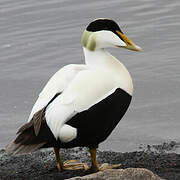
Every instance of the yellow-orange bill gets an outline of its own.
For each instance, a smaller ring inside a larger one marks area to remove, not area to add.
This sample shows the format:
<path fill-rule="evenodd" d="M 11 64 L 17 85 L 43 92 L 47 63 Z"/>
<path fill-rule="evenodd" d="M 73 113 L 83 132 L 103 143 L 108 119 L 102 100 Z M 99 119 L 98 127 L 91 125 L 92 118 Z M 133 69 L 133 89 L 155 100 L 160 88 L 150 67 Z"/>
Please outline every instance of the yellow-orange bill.
<path fill-rule="evenodd" d="M 142 51 L 142 48 L 136 45 L 134 44 L 136 43 L 134 43 L 126 36 L 118 30 L 116 30 L 116 32 L 122 39 L 126 44 L 126 46 L 122 46 L 122 48 L 124 48 L 135 51 Z"/>

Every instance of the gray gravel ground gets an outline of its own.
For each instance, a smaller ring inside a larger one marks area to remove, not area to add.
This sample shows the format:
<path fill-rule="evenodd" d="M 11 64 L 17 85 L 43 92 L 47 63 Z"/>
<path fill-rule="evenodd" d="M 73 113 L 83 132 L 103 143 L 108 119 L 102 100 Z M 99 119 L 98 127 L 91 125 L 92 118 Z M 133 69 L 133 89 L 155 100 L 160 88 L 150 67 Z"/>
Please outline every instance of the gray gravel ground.
<path fill-rule="evenodd" d="M 125 153 L 106 151 L 102 152 L 98 151 L 97 157 L 100 164 L 106 162 L 113 164 L 120 163 L 123 165 L 119 168 L 130 168 L 128 167 L 137 168 L 146 168 L 150 170 L 161 177 L 170 180 L 180 180 L 180 154 L 169 152 L 174 148 L 180 144 L 175 142 L 171 142 L 169 143 L 165 143 L 161 145 L 148 146 L 140 151 Z M 6 154 L 4 150 L 0 150 L 0 179 L 6 180 L 13 179 L 19 179 L 17 180 L 26 179 L 41 179 L 45 180 L 54 179 L 65 179 L 77 176 L 82 176 L 86 174 L 83 170 L 71 171 L 66 171 L 59 173 L 56 167 L 55 157 L 52 149 L 46 149 L 48 150 L 43 150 L 30 154 L 15 157 Z M 89 156 L 88 152 L 86 148 L 75 148 L 61 151 L 64 160 L 71 159 L 77 159 L 82 162 L 89 162 Z"/>

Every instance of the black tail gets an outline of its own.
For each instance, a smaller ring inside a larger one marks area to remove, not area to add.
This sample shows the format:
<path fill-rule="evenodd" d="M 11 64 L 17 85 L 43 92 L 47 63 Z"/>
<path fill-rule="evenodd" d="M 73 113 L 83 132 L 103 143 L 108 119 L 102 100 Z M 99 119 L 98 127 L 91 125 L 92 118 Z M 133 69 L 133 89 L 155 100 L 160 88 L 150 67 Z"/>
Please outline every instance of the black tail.
<path fill-rule="evenodd" d="M 53 147 L 57 146 L 57 142 L 52 133 L 45 120 L 41 124 L 40 130 L 39 131 L 37 135 L 36 135 L 33 124 L 29 125 L 28 123 L 21 127 L 19 133 L 14 141 L 10 143 L 10 144 L 6 146 L 6 152 L 10 154 L 23 154 L 33 152 L 37 150 L 38 149 L 46 147 Z M 28 128 L 23 128 L 25 126 Z"/>
<path fill-rule="evenodd" d="M 49 102 L 46 106 L 34 114 L 34 115 L 30 122 L 27 123 L 20 128 L 17 133 L 18 134 L 16 138 L 13 142 L 6 146 L 6 151 L 7 153 L 16 154 L 23 154 L 36 151 L 38 149 L 42 147 L 48 147 L 57 146 L 57 142 L 52 133 L 46 122 L 45 117 L 45 112 L 47 107 L 56 97 L 60 95 L 60 93 L 57 93 Z"/>
<path fill-rule="evenodd" d="M 6 152 L 12 154 L 23 154 L 33 152 L 40 148 L 45 147 L 49 147 L 56 146 L 57 142 L 52 133 L 46 122 L 45 117 L 45 108 L 43 108 L 43 109 L 39 111 L 33 116 L 32 120 L 24 125 L 18 130 L 17 134 L 18 134 L 16 138 L 13 142 L 6 146 Z"/>

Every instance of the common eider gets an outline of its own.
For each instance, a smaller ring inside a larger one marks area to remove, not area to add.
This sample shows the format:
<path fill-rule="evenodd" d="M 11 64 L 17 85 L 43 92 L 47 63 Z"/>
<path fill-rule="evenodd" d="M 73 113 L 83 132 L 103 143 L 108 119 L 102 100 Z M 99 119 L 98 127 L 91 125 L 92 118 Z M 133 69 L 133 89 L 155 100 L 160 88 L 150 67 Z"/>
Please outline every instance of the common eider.
<path fill-rule="evenodd" d="M 131 77 L 127 69 L 122 63 L 104 49 L 110 47 L 120 47 L 136 51 L 141 51 L 140 47 L 136 45 L 129 39 L 124 34 L 116 22 L 110 19 L 101 19 L 103 18 L 95 20 L 89 24 L 83 33 L 82 38 L 82 43 L 85 59 L 85 64 L 72 64 L 64 66 L 52 76 L 40 94 L 32 109 L 27 123 L 22 126 L 18 131 L 15 140 L 9 144 L 6 148 L 7 153 L 17 154 L 21 154 L 33 152 L 38 149 L 52 147 L 54 148 L 57 164 L 59 171 L 67 168 L 60 157 L 59 152 L 60 148 L 87 147 L 89 148 L 92 163 L 90 169 L 95 172 L 99 170 L 98 164 L 96 158 L 96 152 L 98 145 L 108 137 L 119 122 L 127 110 L 131 101 L 133 90 L 133 85 Z"/>

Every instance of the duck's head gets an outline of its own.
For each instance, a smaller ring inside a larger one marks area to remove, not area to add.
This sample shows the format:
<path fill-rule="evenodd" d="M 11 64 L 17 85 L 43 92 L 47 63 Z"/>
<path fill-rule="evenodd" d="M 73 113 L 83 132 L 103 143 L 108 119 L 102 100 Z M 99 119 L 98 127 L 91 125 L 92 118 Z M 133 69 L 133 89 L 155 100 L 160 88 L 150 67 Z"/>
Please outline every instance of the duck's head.
<path fill-rule="evenodd" d="M 125 36 L 116 22 L 110 19 L 104 19 L 100 18 L 102 19 L 97 19 L 92 22 L 88 25 L 86 29 L 83 33 L 82 38 L 82 46 L 86 48 L 91 51 L 98 50 L 96 49 L 101 49 L 109 47 L 120 47 L 125 48 L 131 50 L 137 51 L 141 51 L 142 49 L 138 46 L 133 43 L 130 39 Z"/>

